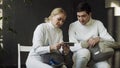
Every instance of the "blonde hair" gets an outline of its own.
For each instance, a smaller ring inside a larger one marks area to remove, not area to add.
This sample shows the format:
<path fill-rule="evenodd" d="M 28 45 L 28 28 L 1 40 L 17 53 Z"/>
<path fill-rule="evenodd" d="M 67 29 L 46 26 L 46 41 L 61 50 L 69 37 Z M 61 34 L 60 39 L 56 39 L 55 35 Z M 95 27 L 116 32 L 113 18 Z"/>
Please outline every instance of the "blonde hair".
<path fill-rule="evenodd" d="M 63 13 L 66 17 L 66 12 L 61 8 L 57 8 L 53 9 L 50 15 L 50 16 L 45 18 L 45 22 L 49 22 L 53 16 L 57 15 L 61 13 Z"/>

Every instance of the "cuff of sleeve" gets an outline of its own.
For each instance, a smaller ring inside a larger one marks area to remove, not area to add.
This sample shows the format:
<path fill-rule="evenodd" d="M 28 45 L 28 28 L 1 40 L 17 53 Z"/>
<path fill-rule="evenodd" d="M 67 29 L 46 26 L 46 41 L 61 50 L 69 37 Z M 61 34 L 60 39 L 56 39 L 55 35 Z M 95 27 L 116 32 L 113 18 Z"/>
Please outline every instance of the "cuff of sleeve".
<path fill-rule="evenodd" d="M 82 48 L 87 48 L 88 46 L 88 45 L 87 41 L 81 41 L 81 44 Z"/>
<path fill-rule="evenodd" d="M 75 43 L 74 46 L 71 46 L 70 49 L 72 52 L 79 50 L 81 48 L 82 48 L 80 43 Z"/>
<path fill-rule="evenodd" d="M 46 49 L 49 54 L 50 52 L 50 47 L 49 45 Z"/>

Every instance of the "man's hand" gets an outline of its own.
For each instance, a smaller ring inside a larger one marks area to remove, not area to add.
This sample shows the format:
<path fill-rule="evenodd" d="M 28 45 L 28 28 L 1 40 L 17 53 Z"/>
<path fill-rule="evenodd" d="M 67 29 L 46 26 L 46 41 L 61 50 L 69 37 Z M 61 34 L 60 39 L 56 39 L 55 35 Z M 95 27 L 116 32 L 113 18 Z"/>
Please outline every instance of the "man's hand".
<path fill-rule="evenodd" d="M 100 40 L 100 38 L 98 37 L 93 38 L 88 39 L 88 42 L 87 40 L 89 47 L 94 47 Z"/>

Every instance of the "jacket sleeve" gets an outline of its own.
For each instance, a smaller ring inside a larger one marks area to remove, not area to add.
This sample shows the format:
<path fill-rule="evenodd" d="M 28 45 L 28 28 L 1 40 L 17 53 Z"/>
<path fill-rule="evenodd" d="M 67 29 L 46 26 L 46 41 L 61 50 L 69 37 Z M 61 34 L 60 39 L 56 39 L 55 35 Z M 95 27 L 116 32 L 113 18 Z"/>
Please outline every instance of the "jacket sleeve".
<path fill-rule="evenodd" d="M 39 54 L 49 53 L 50 51 L 50 50 L 49 46 L 44 46 L 44 43 L 45 39 L 44 41 L 45 37 L 45 36 L 44 32 L 45 34 L 44 30 L 45 32 L 44 27 L 43 25 L 38 25 L 34 32 L 33 39 L 33 46 L 34 52 L 38 53 Z"/>
<path fill-rule="evenodd" d="M 81 47 L 82 49 L 81 42 L 77 42 L 79 41 L 77 40 L 75 35 L 76 35 L 74 28 L 72 24 L 70 24 L 69 29 L 69 42 L 74 42 L 74 46 L 72 46 L 70 47 L 71 51 L 76 51 L 80 49 Z"/>
<path fill-rule="evenodd" d="M 102 22 L 98 21 L 99 22 L 98 26 L 98 30 L 100 38 L 101 38 L 100 41 L 114 41 L 114 40 L 111 35 L 107 32 L 107 30 L 104 26 Z"/>

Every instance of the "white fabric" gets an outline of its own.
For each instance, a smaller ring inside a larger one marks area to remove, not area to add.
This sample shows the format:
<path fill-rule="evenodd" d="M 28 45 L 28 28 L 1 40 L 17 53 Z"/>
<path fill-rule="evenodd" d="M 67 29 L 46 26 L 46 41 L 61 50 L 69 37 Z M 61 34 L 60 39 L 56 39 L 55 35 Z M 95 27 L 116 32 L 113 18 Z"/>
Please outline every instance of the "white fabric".
<path fill-rule="evenodd" d="M 78 58 L 82 58 L 82 57 L 87 59 L 89 61 L 90 58 L 87 57 L 90 57 L 90 53 L 88 49 L 84 48 L 81 48 L 81 49 L 75 52 L 74 51 L 73 58 L 74 63 L 76 60 L 76 56 Z"/>
<path fill-rule="evenodd" d="M 34 53 L 36 54 L 40 53 L 39 54 L 49 53 L 50 52 L 49 47 L 49 45 L 54 45 L 52 44 L 63 42 L 63 37 L 61 29 L 57 28 L 52 25 L 52 23 L 45 23 L 38 25 L 35 31 L 34 32 L 33 41 L 33 45 Z M 46 47 L 43 47 L 44 46 Z"/>
<path fill-rule="evenodd" d="M 73 68 L 75 68 L 79 67 L 80 68 L 82 64 L 83 65 L 85 66 L 83 67 L 86 67 L 85 64 L 86 66 L 90 58 L 90 54 L 89 50 L 85 48 L 81 48 L 81 49 L 73 53 L 73 59 L 74 65 L 73 63 Z M 83 58 L 84 61 L 82 61 Z M 80 63 L 83 62 L 83 64 Z"/>
<path fill-rule="evenodd" d="M 104 26 L 101 21 L 92 19 L 90 19 L 90 20 L 86 25 L 82 25 L 79 21 L 76 21 L 70 24 L 69 29 L 69 42 L 75 42 L 76 44 L 76 46 L 72 48 L 73 51 L 78 50 L 81 48 L 82 48 L 81 45 L 81 41 L 87 40 L 92 37 L 96 37 L 99 36 L 101 41 L 106 40 L 110 41 L 114 41 L 114 40 L 107 31 L 105 27 Z M 81 46 L 78 46 L 79 45 Z"/>
<path fill-rule="evenodd" d="M 107 61 L 100 61 L 102 62 L 95 63 L 94 68 L 111 68 L 110 63 L 109 65 Z"/>
<path fill-rule="evenodd" d="M 40 57 L 41 59 L 40 54 L 50 53 L 50 47 L 49 46 L 54 44 L 57 43 L 63 42 L 63 35 L 61 29 L 57 28 L 52 25 L 52 23 L 43 23 L 39 25 L 38 25 L 34 32 L 33 39 L 33 46 L 30 52 L 26 62 L 27 68 L 52 68 L 46 64 L 42 63 Z M 44 67 L 39 67 L 43 65 L 40 64 L 44 64 Z"/>
<path fill-rule="evenodd" d="M 53 67 L 40 61 L 41 60 L 37 59 L 41 57 L 36 57 L 32 56 L 34 57 L 30 56 L 29 57 L 27 60 L 26 65 L 27 68 L 53 68 Z"/>

